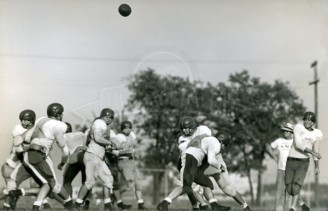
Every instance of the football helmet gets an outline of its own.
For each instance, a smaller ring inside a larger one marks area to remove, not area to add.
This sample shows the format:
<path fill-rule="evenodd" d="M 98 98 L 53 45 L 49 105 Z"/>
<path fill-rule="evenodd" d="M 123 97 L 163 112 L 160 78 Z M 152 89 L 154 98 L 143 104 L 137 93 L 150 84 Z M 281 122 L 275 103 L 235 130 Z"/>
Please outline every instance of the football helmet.
<path fill-rule="evenodd" d="M 34 111 L 29 109 L 25 109 L 27 110 L 23 110 L 20 114 L 19 117 L 20 121 L 26 120 L 27 121 L 32 122 L 30 123 L 34 124 L 36 119 L 36 115 Z"/>
<path fill-rule="evenodd" d="M 57 118 L 61 116 L 62 115 L 64 111 L 64 107 L 59 103 L 54 103 L 50 104 L 47 108 L 47 113 L 48 117 L 53 117 Z"/>
<path fill-rule="evenodd" d="M 316 117 L 315 113 L 308 111 L 307 113 L 306 111 L 303 117 L 304 122 L 305 120 L 309 120 L 313 122 L 314 124 L 316 121 Z"/>
<path fill-rule="evenodd" d="M 67 127 L 66 133 L 71 133 L 72 131 L 72 127 L 70 123 L 66 122 L 64 123 L 68 126 Z"/>
<path fill-rule="evenodd" d="M 186 136 L 188 136 L 192 135 L 195 130 L 197 127 L 197 125 L 195 119 L 189 116 L 186 116 L 181 118 L 179 124 L 181 132 Z"/>
<path fill-rule="evenodd" d="M 114 111 L 112 109 L 108 108 L 104 108 L 104 110 L 103 108 L 100 114 L 100 116 L 101 118 L 107 116 L 111 118 L 112 120 L 114 117 Z"/>
<path fill-rule="evenodd" d="M 221 144 L 225 147 L 226 147 L 231 143 L 231 139 L 229 134 L 223 131 L 219 131 L 216 136 L 216 137 Z"/>
<path fill-rule="evenodd" d="M 121 129 L 122 131 L 127 128 L 132 129 L 132 122 L 128 121 L 123 121 L 121 124 Z"/>

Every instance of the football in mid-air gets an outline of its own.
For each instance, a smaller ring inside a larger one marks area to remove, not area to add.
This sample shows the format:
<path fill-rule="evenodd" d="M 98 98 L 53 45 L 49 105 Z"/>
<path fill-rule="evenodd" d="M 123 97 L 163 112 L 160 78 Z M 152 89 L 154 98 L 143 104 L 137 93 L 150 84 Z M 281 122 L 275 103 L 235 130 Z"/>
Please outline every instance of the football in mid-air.
<path fill-rule="evenodd" d="M 130 15 L 132 10 L 131 11 L 131 7 L 127 4 L 121 4 L 118 9 L 119 13 L 124 17 L 126 17 Z"/>

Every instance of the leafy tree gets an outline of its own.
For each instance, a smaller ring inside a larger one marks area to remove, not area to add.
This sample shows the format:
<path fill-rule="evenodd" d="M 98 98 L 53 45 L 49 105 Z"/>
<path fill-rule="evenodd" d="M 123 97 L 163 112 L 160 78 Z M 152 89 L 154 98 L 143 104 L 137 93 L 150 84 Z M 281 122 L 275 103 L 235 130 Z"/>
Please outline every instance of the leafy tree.
<path fill-rule="evenodd" d="M 231 75 L 227 84 L 219 83 L 215 86 L 211 84 L 204 84 L 200 82 L 191 82 L 187 79 L 171 76 L 159 76 L 152 68 L 135 74 L 128 86 L 131 93 L 127 106 L 129 110 L 139 111 L 135 117 L 141 136 L 145 136 L 151 139 L 152 143 L 147 150 L 145 161 L 148 167 L 164 168 L 168 163 L 177 161 L 178 153 L 176 141 L 179 134 L 178 122 L 181 117 L 187 115 L 197 117 L 198 122 L 209 126 L 215 133 L 222 129 L 229 131 L 232 136 L 233 143 L 224 155 L 230 171 L 234 171 L 248 177 L 252 199 L 254 202 L 254 190 L 251 178 L 251 170 L 258 171 L 257 204 L 261 199 L 262 174 L 265 169 L 264 163 L 267 145 L 280 135 L 280 126 L 287 121 L 294 122 L 304 113 L 305 109 L 297 95 L 288 87 L 288 83 L 277 81 L 272 84 L 261 82 L 259 78 L 253 78 L 245 71 Z M 158 192 L 163 173 L 154 173 L 154 194 Z M 154 202 L 158 202 L 158 194 L 154 198 Z"/>
<path fill-rule="evenodd" d="M 267 145 L 281 134 L 280 127 L 286 122 L 296 122 L 303 114 L 305 109 L 295 92 L 290 89 L 287 82 L 275 81 L 273 85 L 263 82 L 258 78 L 251 78 L 247 71 L 243 71 L 230 76 L 228 85 L 221 83 L 216 87 L 219 96 L 217 106 L 210 116 L 209 120 L 216 123 L 214 126 L 217 130 L 224 128 L 229 131 L 233 138 L 233 143 L 229 149 L 229 153 L 225 158 L 232 171 L 236 171 L 245 175 L 249 178 L 250 190 L 253 203 L 254 199 L 254 192 L 251 179 L 251 170 L 258 170 L 258 180 L 256 203 L 259 204 L 261 200 L 262 174 L 266 169 L 264 165 L 265 155 L 267 152 Z"/>

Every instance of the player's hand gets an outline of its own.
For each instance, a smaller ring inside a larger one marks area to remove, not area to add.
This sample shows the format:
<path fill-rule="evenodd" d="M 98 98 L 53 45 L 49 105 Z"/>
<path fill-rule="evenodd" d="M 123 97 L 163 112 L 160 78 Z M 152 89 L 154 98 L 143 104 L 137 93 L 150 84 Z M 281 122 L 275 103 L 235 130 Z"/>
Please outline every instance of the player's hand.
<path fill-rule="evenodd" d="M 115 155 L 115 156 L 119 156 L 119 150 L 112 150 L 111 153 Z"/>
<path fill-rule="evenodd" d="M 321 157 L 320 153 L 314 152 L 312 153 L 314 157 L 315 156 L 317 159 L 321 159 Z"/>
<path fill-rule="evenodd" d="M 137 160 L 141 158 L 139 157 L 141 157 L 139 153 L 135 152 L 133 154 L 133 158 Z"/>
<path fill-rule="evenodd" d="M 57 168 L 60 170 L 62 170 L 65 164 L 66 163 L 60 163 Z"/>
<path fill-rule="evenodd" d="M 74 151 L 86 151 L 87 150 L 87 146 L 81 146 L 77 147 L 78 148 Z"/>
<path fill-rule="evenodd" d="M 226 169 L 222 164 L 220 167 L 221 173 L 223 173 L 227 170 Z"/>
<path fill-rule="evenodd" d="M 319 168 L 315 168 L 315 175 L 319 175 L 320 173 L 320 172 Z"/>

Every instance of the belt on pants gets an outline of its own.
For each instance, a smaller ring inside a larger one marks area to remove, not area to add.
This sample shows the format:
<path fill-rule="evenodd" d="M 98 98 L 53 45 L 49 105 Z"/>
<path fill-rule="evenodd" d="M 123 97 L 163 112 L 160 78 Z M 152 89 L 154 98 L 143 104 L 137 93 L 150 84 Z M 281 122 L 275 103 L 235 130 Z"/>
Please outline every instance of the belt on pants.
<path fill-rule="evenodd" d="M 119 160 L 131 160 L 134 158 L 132 157 L 122 156 L 117 159 Z"/>
<path fill-rule="evenodd" d="M 301 161 L 309 161 L 309 158 L 300 158 L 289 157 L 286 159 L 290 160 Z"/>
<path fill-rule="evenodd" d="M 35 144 L 31 144 L 29 147 L 29 151 L 37 151 L 43 153 L 47 152 L 46 151 L 46 148 L 40 145 Z"/>

